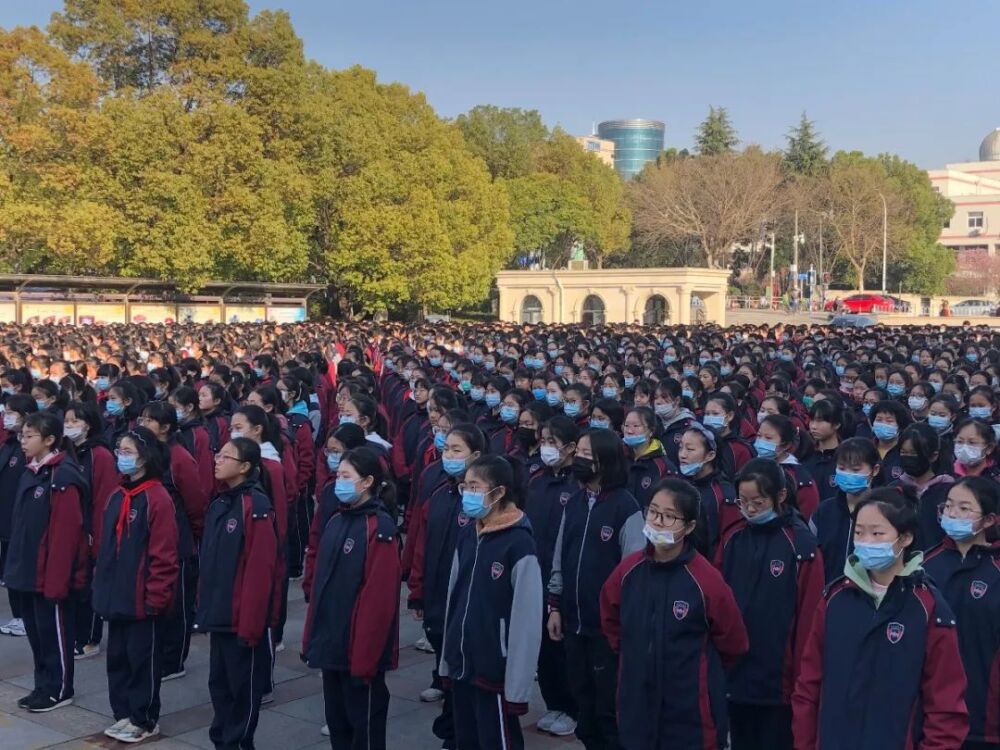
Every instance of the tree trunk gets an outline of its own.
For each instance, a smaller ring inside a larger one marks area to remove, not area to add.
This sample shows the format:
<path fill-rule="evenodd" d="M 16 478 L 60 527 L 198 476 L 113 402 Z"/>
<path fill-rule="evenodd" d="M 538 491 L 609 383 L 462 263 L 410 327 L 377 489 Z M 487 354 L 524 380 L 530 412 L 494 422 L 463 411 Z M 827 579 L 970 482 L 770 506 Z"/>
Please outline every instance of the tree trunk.
<path fill-rule="evenodd" d="M 864 280 L 865 264 L 858 265 L 854 263 L 858 276 L 858 290 L 862 292 L 865 291 Z"/>

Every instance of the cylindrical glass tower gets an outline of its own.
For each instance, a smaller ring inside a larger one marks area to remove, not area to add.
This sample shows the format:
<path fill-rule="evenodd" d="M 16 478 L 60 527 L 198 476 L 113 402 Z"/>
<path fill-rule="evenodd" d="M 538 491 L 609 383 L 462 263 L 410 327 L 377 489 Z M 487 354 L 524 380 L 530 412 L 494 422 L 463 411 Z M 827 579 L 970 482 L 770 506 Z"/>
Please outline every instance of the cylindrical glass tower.
<path fill-rule="evenodd" d="M 643 119 L 602 121 L 598 126 L 598 136 L 603 139 L 612 140 L 615 144 L 614 164 L 616 170 L 623 179 L 628 180 L 637 175 L 648 162 L 655 161 L 663 149 L 665 125 L 659 121 Z"/>

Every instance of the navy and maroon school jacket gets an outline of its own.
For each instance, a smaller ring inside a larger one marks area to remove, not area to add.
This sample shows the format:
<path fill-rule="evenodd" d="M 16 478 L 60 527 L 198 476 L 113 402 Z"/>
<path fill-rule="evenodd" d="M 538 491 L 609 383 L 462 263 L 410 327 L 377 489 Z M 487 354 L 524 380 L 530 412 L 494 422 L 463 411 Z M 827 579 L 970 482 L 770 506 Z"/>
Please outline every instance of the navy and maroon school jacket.
<path fill-rule="evenodd" d="M 208 434 L 200 418 L 196 418 L 187 421 L 178 428 L 175 439 L 191 454 L 197 464 L 199 480 L 202 486 L 210 490 L 215 487 L 214 478 L 214 463 L 213 454 L 209 447 L 209 441 Z"/>
<path fill-rule="evenodd" d="M 487 406 L 487 411 L 474 422 L 482 431 L 484 435 L 488 440 L 492 437 L 494 433 L 500 430 L 505 426 L 499 417 L 499 407 L 490 410 Z"/>
<path fill-rule="evenodd" d="M 341 508 L 341 504 L 335 494 L 335 475 L 331 475 L 325 484 L 317 490 L 315 508 L 309 531 L 309 537 L 304 559 L 304 570 L 302 586 L 306 602 L 310 601 L 315 570 L 316 556 L 319 546 L 320 539 L 328 522 Z"/>
<path fill-rule="evenodd" d="M 788 510 L 767 524 L 755 525 L 745 522 L 734 528 L 723 538 L 719 553 L 720 568 L 739 606 L 750 640 L 750 653 L 727 674 L 727 698 L 736 703 L 774 705 L 789 705 L 801 656 L 811 628 L 813 615 L 824 590 L 823 566 L 815 537 L 795 510 Z"/>
<path fill-rule="evenodd" d="M 655 562 L 650 547 L 625 557 L 612 573 L 600 592 L 601 628 L 612 649 L 619 653 L 617 692 L 619 740 L 622 747 L 661 750 L 676 748 L 720 749 L 725 746 L 727 731 L 723 667 L 730 667 L 748 651 L 748 636 L 735 600 L 719 571 L 688 543 L 677 558 L 669 562 Z"/>
<path fill-rule="evenodd" d="M 718 437 L 718 457 L 716 461 L 720 472 L 729 482 L 733 481 L 736 475 L 756 454 L 751 443 L 731 430 L 728 434 Z"/>
<path fill-rule="evenodd" d="M 401 575 L 395 524 L 382 505 L 376 501 L 368 501 L 357 507 L 344 507 L 329 520 L 322 533 L 316 558 L 316 568 L 303 637 L 302 653 L 309 667 L 348 672 L 357 679 L 371 680 L 379 673 L 396 668 L 398 660 L 398 609 Z"/>
<path fill-rule="evenodd" d="M 782 463 L 781 465 L 790 479 L 795 482 L 797 503 L 800 513 L 806 520 L 810 519 L 817 509 L 820 503 L 820 497 L 815 481 L 807 468 L 800 464 Z"/>
<path fill-rule="evenodd" d="M 898 443 L 883 456 L 879 462 L 881 467 L 880 471 L 883 481 L 887 483 L 899 479 L 904 472 L 902 468 L 900 454 L 900 447 Z"/>
<path fill-rule="evenodd" d="M 92 595 L 93 610 L 106 619 L 140 620 L 164 614 L 172 604 L 179 570 L 178 535 L 172 498 L 159 479 L 123 485 L 111 494 L 106 505 L 102 525 L 102 533 L 97 549 Z"/>
<path fill-rule="evenodd" d="M 837 496 L 839 489 L 835 481 L 836 467 L 836 448 L 824 451 L 817 450 L 802 462 L 813 477 L 819 495 L 820 505 L 824 501 Z"/>
<path fill-rule="evenodd" d="M 447 481 L 449 477 L 443 469 L 443 463 L 439 460 L 435 460 L 426 467 L 416 482 L 413 482 L 409 501 L 406 506 L 404 517 L 405 530 L 406 534 L 402 554 L 401 562 L 404 580 L 408 580 L 412 567 L 416 540 L 421 534 L 420 528 L 424 521 L 422 507 L 441 483 Z"/>
<path fill-rule="evenodd" d="M 225 415 L 220 412 L 215 412 L 204 416 L 204 425 L 208 438 L 208 446 L 210 451 L 214 456 L 229 439 L 230 435 L 230 429 L 229 420 Z"/>
<path fill-rule="evenodd" d="M 193 627 L 195 631 L 235 633 L 240 640 L 250 645 L 259 643 L 269 622 L 278 561 L 276 521 L 270 498 L 263 492 L 256 476 L 234 488 L 228 488 L 214 498 L 208 509 L 200 549 L 200 573 L 197 610 Z"/>
<path fill-rule="evenodd" d="M 601 588 L 608 577 L 625 556 L 641 548 L 644 544 L 642 511 L 633 495 L 624 487 L 604 489 L 597 495 L 582 487 L 568 500 L 559 530 L 548 588 L 548 605 L 561 613 L 563 632 L 591 636 L 601 635 L 599 600 Z"/>
<path fill-rule="evenodd" d="M 954 478 L 947 474 L 942 474 L 932 479 L 933 484 L 929 484 L 918 496 L 917 503 L 919 522 L 919 527 L 915 537 L 915 549 L 927 551 L 939 544 L 946 536 L 940 525 L 937 508 L 947 500 L 948 493 L 954 484 Z M 901 481 L 892 482 L 891 487 L 908 488 L 915 494 L 916 487 L 910 483 Z"/>
<path fill-rule="evenodd" d="M 288 425 L 284 431 L 294 451 L 296 488 L 298 493 L 307 493 L 310 482 L 314 478 L 316 454 L 311 423 L 307 416 L 297 412 L 284 415 Z"/>
<path fill-rule="evenodd" d="M 502 695 L 509 707 L 506 712 L 514 714 L 526 713 L 537 667 L 542 632 L 543 608 L 542 582 L 530 523 L 521 511 L 509 506 L 492 514 L 483 522 L 473 522 L 461 529 L 450 564 L 447 597 L 447 621 L 442 647 L 442 676 L 474 685 L 483 690 Z"/>
<path fill-rule="evenodd" d="M 199 475 L 197 463 L 194 458 L 182 444 L 176 440 L 169 442 L 170 464 L 164 483 L 174 499 L 180 542 L 179 546 L 181 557 L 185 559 L 197 554 L 199 542 L 202 536 L 205 516 L 210 502 L 212 485 L 203 484 Z"/>
<path fill-rule="evenodd" d="M 14 501 L 11 533 L 3 577 L 5 586 L 15 591 L 39 593 L 51 601 L 64 601 L 72 592 L 84 588 L 89 572 L 90 542 L 89 538 L 90 508 L 87 502 L 90 492 L 80 467 L 64 453 L 59 453 L 36 471 L 29 469 L 23 472 Z"/>
<path fill-rule="evenodd" d="M 397 479 L 404 480 L 409 479 L 413 465 L 416 459 L 419 442 L 429 429 L 426 405 L 415 409 L 408 417 L 401 421 L 400 426 L 392 441 L 392 446 L 391 454 L 393 471 Z"/>
<path fill-rule="evenodd" d="M 725 532 L 744 521 L 737 500 L 737 492 L 731 483 L 723 479 L 719 472 L 713 472 L 703 477 L 685 479 L 699 491 L 702 513 L 695 531 L 695 537 L 704 544 L 706 557 L 713 560 L 720 540 Z"/>
<path fill-rule="evenodd" d="M 108 415 L 105 418 L 105 424 L 101 439 L 104 444 L 114 449 L 117 445 L 121 437 L 134 428 L 136 420 L 125 415 L 114 416 Z"/>
<path fill-rule="evenodd" d="M 6 438 L 0 448 L 0 540 L 10 540 L 13 511 L 18 487 L 27 462 L 21 447 L 19 437 L 15 432 L 7 433 Z"/>
<path fill-rule="evenodd" d="M 636 499 L 643 510 L 649 505 L 652 493 L 652 488 L 662 479 L 669 476 L 678 474 L 677 466 L 667 458 L 663 445 L 659 446 L 639 457 L 632 460 L 628 468 L 627 488 Z"/>
<path fill-rule="evenodd" d="M 118 487 L 120 477 L 117 471 L 116 461 L 110 450 L 98 440 L 92 439 L 75 447 L 76 458 L 91 491 L 91 528 L 92 556 L 95 560 L 100 538 L 105 507 L 111 495 Z"/>
<path fill-rule="evenodd" d="M 423 623 L 424 628 L 434 633 L 443 633 L 444 629 L 449 575 L 457 538 L 461 529 L 473 523 L 472 519 L 462 511 L 462 501 L 457 479 L 449 478 L 438 486 L 427 501 L 417 510 L 422 516 L 414 543 L 413 559 L 408 582 L 409 592 L 408 609 L 424 611 Z"/>
<path fill-rule="evenodd" d="M 969 713 L 969 741 L 1000 744 L 1000 541 L 989 547 L 974 546 L 963 559 L 954 542 L 947 537 L 926 555 L 923 565 L 928 575 L 932 577 L 957 618 L 958 645 L 967 679 L 965 698 Z"/>
<path fill-rule="evenodd" d="M 546 468 L 531 478 L 526 491 L 524 511 L 530 523 L 536 546 L 536 551 L 543 579 L 546 583 L 550 579 L 555 548 L 564 510 L 572 496 L 580 491 L 580 484 L 569 468 L 556 469 Z"/>
<path fill-rule="evenodd" d="M 519 445 L 516 432 L 516 426 L 505 424 L 488 436 L 487 443 L 487 453 L 504 457 L 513 452 Z"/>
<path fill-rule="evenodd" d="M 825 583 L 829 584 L 843 575 L 847 558 L 853 551 L 853 520 L 851 512 L 848 507 L 846 495 L 839 491 L 835 497 L 822 502 L 809 521 L 809 525 L 817 539 L 823 562 Z"/>
<path fill-rule="evenodd" d="M 818 605 L 793 695 L 793 730 L 796 750 L 884 750 L 888 748 L 915 748 L 941 750 L 960 747 L 968 731 L 968 714 L 963 696 L 967 685 L 959 654 L 954 613 L 926 575 L 920 569 L 912 575 L 895 578 L 877 609 L 873 597 L 846 576 L 830 586 Z"/>
<path fill-rule="evenodd" d="M 664 426 L 660 439 L 667 457 L 672 465 L 677 466 L 679 462 L 678 453 L 683 434 L 695 420 L 693 414 L 689 411 L 685 410 L 672 417 L 672 421 Z"/>

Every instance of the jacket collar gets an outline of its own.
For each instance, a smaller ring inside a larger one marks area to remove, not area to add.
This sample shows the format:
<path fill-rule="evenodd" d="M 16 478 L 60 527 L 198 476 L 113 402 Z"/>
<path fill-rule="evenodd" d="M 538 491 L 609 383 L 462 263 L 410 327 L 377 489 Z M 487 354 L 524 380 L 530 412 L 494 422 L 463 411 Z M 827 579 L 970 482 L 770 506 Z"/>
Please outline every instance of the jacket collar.
<path fill-rule="evenodd" d="M 477 522 L 477 533 L 480 535 L 497 532 L 517 525 L 524 517 L 524 513 L 512 503 L 494 513 L 492 513 L 485 518 Z"/>

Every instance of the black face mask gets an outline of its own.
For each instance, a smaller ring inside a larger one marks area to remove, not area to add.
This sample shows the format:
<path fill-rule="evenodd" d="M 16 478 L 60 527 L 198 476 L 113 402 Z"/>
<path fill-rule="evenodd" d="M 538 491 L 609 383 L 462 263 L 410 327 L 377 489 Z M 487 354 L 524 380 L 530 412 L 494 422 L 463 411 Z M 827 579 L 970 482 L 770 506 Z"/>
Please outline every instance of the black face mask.
<path fill-rule="evenodd" d="M 901 467 L 906 474 L 912 477 L 919 477 L 926 473 L 930 468 L 930 460 L 921 456 L 913 456 L 907 455 L 900 457 Z"/>
<path fill-rule="evenodd" d="M 574 474 L 581 482 L 588 482 L 595 478 L 597 474 L 593 460 L 580 457 L 575 457 L 571 468 Z"/>
<path fill-rule="evenodd" d="M 534 429 L 526 427 L 518 427 L 517 432 L 517 438 L 524 446 L 529 447 L 534 445 L 538 440 L 536 431 Z"/>

